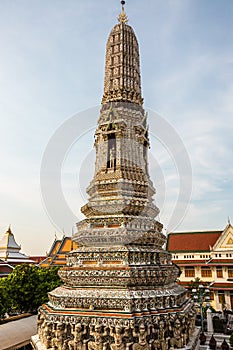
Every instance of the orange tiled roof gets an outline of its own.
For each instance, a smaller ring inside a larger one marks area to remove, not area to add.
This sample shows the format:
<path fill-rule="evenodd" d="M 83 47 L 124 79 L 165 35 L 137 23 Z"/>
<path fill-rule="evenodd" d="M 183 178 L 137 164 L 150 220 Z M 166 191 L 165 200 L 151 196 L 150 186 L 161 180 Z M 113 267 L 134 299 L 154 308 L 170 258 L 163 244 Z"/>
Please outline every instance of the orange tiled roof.
<path fill-rule="evenodd" d="M 40 264 L 42 267 L 46 267 L 54 265 L 55 266 L 62 266 L 66 265 L 66 255 L 72 250 L 76 249 L 77 247 L 76 243 L 72 241 L 71 237 L 65 237 L 65 236 L 60 240 L 56 240 L 54 241 L 46 259 L 41 262 Z"/>
<path fill-rule="evenodd" d="M 204 231 L 202 232 L 190 232 L 170 233 L 168 236 L 167 246 L 167 250 L 171 252 L 183 252 L 188 251 L 192 252 L 203 251 L 210 251 L 210 246 L 213 247 L 213 246 L 222 233 L 222 231 Z"/>
<path fill-rule="evenodd" d="M 53 243 L 53 244 L 48 255 L 50 256 L 54 256 L 58 253 L 57 252 L 59 249 L 62 241 L 60 240 L 55 240 Z"/>

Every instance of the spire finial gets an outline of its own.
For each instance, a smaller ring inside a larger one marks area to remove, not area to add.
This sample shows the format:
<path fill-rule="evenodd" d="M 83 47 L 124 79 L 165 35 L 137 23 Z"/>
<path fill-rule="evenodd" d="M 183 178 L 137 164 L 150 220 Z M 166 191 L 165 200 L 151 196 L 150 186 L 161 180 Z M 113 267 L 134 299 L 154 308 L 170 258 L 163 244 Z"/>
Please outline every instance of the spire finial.
<path fill-rule="evenodd" d="M 6 232 L 7 233 L 11 234 L 12 233 L 11 228 L 11 224 L 9 224 L 9 226 Z"/>
<path fill-rule="evenodd" d="M 120 23 L 126 23 L 128 22 L 128 18 L 126 14 L 124 9 L 125 1 L 123 0 L 121 1 L 122 9 L 122 10 L 118 17 L 119 24 Z"/>
<path fill-rule="evenodd" d="M 231 225 L 231 221 L 229 215 L 228 218 L 228 225 Z"/>

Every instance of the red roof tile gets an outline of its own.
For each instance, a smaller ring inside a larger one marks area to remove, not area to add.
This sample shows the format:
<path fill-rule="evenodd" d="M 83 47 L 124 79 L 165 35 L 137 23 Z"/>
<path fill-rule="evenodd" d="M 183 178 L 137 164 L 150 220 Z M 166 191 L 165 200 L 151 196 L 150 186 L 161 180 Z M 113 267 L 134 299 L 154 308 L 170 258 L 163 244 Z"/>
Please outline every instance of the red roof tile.
<path fill-rule="evenodd" d="M 30 256 L 30 259 L 38 263 L 39 263 L 46 259 L 46 256 Z"/>
<path fill-rule="evenodd" d="M 193 284 L 193 281 L 178 281 L 176 282 L 180 285 L 186 286 L 189 286 Z"/>
<path fill-rule="evenodd" d="M 228 289 L 226 290 L 232 289 L 233 291 L 233 281 L 232 283 L 228 283 L 227 282 L 223 283 L 214 283 L 208 287 L 211 289 L 221 289 L 223 290 Z"/>
<path fill-rule="evenodd" d="M 189 265 L 198 266 L 205 266 L 207 265 L 207 261 L 205 260 L 196 260 L 192 259 L 194 260 L 172 260 L 174 264 L 175 264 L 179 266 L 191 266 Z"/>
<path fill-rule="evenodd" d="M 5 262 L 1 260 L 0 261 L 0 277 L 7 277 L 13 270 L 13 266 L 12 266 Z"/>
<path fill-rule="evenodd" d="M 231 258 L 227 259 L 213 259 L 208 262 L 209 265 L 233 265 L 233 259 Z"/>
<path fill-rule="evenodd" d="M 194 252 L 199 251 L 210 251 L 210 246 L 213 247 L 213 246 L 222 233 L 222 231 L 206 231 L 202 232 L 188 232 L 174 233 L 170 233 L 168 236 L 167 246 L 167 250 L 171 252 L 177 252 L 192 251 Z"/>

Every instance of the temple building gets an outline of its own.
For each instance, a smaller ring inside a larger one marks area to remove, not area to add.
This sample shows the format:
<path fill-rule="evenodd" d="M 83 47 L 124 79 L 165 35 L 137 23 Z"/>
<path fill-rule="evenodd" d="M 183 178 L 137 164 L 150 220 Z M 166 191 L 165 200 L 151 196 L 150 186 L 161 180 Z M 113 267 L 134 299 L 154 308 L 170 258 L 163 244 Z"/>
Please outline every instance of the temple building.
<path fill-rule="evenodd" d="M 233 227 L 229 221 L 227 225 L 223 231 L 212 231 L 190 232 L 171 233 L 168 235 L 167 246 L 167 250 L 172 253 L 172 260 L 181 270 L 181 274 L 179 278 L 180 284 L 189 289 L 193 281 L 197 278 L 211 290 L 211 304 L 216 310 L 221 311 L 224 309 L 233 309 Z"/>
<path fill-rule="evenodd" d="M 157 219 L 159 210 L 154 203 L 155 190 L 148 172 L 148 159 L 149 137 L 147 115 L 144 109 L 141 88 L 140 63 L 138 42 L 132 27 L 127 24 L 128 20 L 124 8 L 125 1 L 121 1 L 122 9 L 117 23 L 112 30 L 107 41 L 104 88 L 101 108 L 95 135 L 96 158 L 94 176 L 87 190 L 89 197 L 88 202 L 80 209 L 86 218 L 77 224 L 77 229 L 71 239 L 78 246 L 67 255 L 67 264 L 59 270 L 59 274 L 64 284 L 49 293 L 49 302 L 40 307 L 38 315 L 38 334 L 32 337 L 33 349 L 84 350 L 161 350 L 178 348 L 197 349 L 199 335 L 195 325 L 195 310 L 193 302 L 187 297 L 185 288 L 175 282 L 179 275 L 179 269 L 172 261 L 172 255 L 164 249 L 166 238 L 162 232 L 163 226 Z"/>
<path fill-rule="evenodd" d="M 0 278 L 5 277 L 7 277 L 13 270 L 14 269 L 13 266 L 12 266 L 4 261 L 0 259 Z"/>
<path fill-rule="evenodd" d="M 20 252 L 21 248 L 21 246 L 16 243 L 14 235 L 12 232 L 10 227 L 9 227 L 0 240 L 0 259 L 6 263 L 10 266 L 13 267 L 22 263 L 35 264 L 35 261 L 31 259 L 26 255 L 25 254 Z"/>
<path fill-rule="evenodd" d="M 56 237 L 46 257 L 41 261 L 40 262 L 40 266 L 42 267 L 57 266 L 65 266 L 66 264 L 66 257 L 69 252 L 77 248 L 77 244 L 70 238 L 72 237 L 63 236 L 62 239 L 57 239 Z"/>

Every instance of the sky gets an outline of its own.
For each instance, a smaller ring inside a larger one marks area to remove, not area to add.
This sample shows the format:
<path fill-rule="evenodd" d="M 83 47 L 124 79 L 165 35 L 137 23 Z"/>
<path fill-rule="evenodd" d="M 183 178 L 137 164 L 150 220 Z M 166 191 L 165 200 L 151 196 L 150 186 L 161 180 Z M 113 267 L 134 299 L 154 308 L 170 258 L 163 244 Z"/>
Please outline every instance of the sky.
<path fill-rule="evenodd" d="M 21 246 L 23 252 L 29 255 L 44 255 L 50 248 L 55 236 L 70 235 L 75 231 L 75 223 L 83 218 L 80 213 L 80 207 L 88 201 L 85 189 L 93 177 L 95 153 L 93 147 L 93 136 L 97 121 L 103 90 L 105 55 L 105 47 L 110 31 L 117 21 L 121 6 L 119 0 L 0 0 L 0 234 L 4 233 L 10 224 L 16 240 Z M 233 220 L 233 60 L 233 0 L 127 0 L 125 10 L 139 40 L 144 108 L 149 111 L 150 139 L 150 174 L 157 191 L 155 200 L 161 211 L 159 218 L 164 225 L 164 232 L 175 231 L 216 230 L 225 228 L 229 216 Z M 60 186 L 56 187 L 56 180 L 60 181 Z M 57 172 L 54 177 L 53 164 Z"/>

